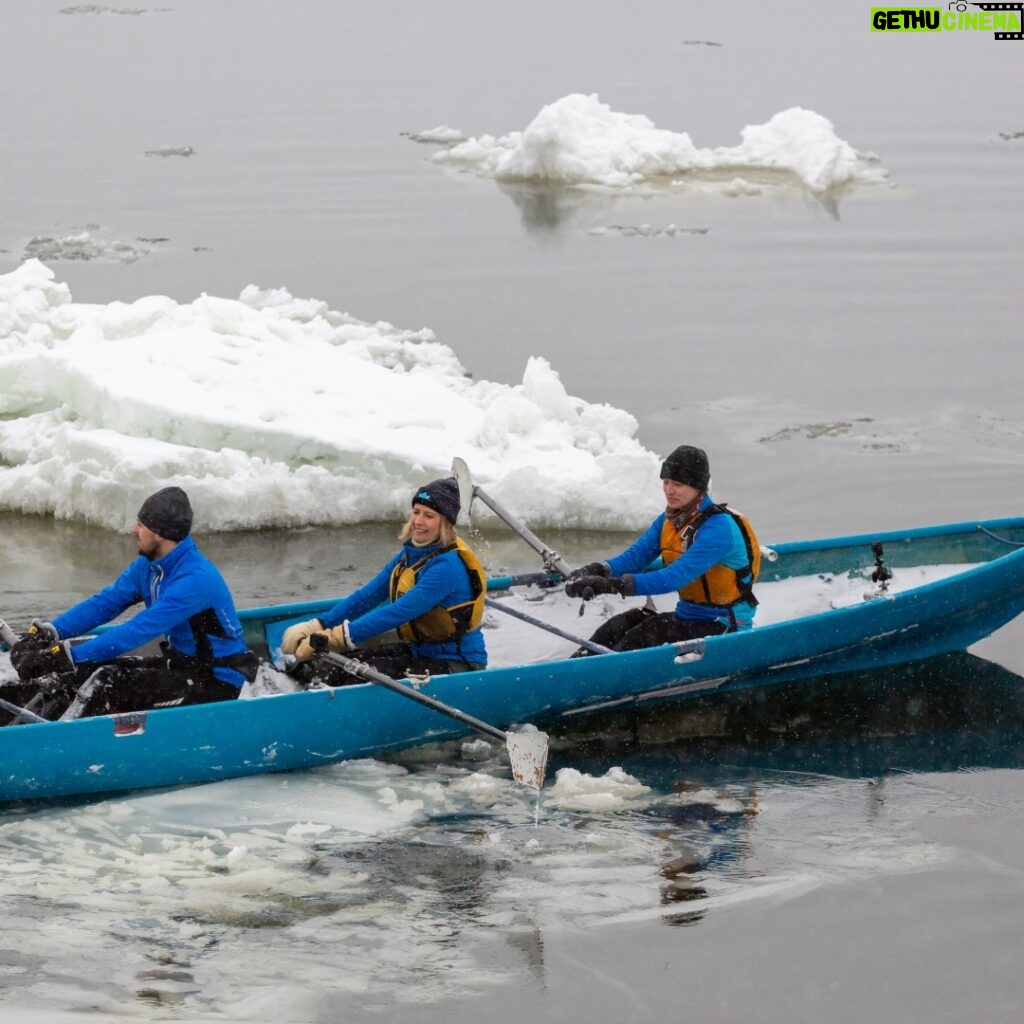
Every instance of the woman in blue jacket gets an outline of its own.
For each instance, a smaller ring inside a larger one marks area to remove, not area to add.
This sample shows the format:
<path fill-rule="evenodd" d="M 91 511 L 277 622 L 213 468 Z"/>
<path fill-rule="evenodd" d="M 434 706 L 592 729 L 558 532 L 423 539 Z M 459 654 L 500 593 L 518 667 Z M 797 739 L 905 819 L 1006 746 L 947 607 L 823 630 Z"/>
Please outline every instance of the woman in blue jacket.
<path fill-rule="evenodd" d="M 679 598 L 673 612 L 657 613 L 646 608 L 634 608 L 612 617 L 593 634 L 592 641 L 616 650 L 630 650 L 747 629 L 752 625 L 757 602 L 752 589 L 760 568 L 760 548 L 754 531 L 741 513 L 713 501 L 709 493 L 710 469 L 706 452 L 693 446 L 679 446 L 664 461 L 660 473 L 667 507 L 629 549 L 605 562 L 593 562 L 572 573 L 565 593 L 588 600 L 598 594 L 616 593 L 625 597 L 658 595 L 676 591 Z M 643 571 L 660 557 L 663 566 L 655 570 Z"/>
<path fill-rule="evenodd" d="M 66 702 L 82 687 L 67 717 L 92 715 L 236 698 L 245 681 L 254 679 L 259 661 L 247 648 L 231 594 L 219 571 L 199 550 L 191 536 L 192 508 L 183 489 L 170 486 L 145 499 L 134 528 L 139 554 L 114 583 L 55 618 L 52 623 L 36 623 L 12 648 L 11 661 L 22 680 L 8 698 L 17 703 L 41 688 L 59 705 L 62 694 Z M 146 606 L 131 619 L 85 641 L 71 643 L 139 602 Z M 150 657 L 122 657 L 162 635 L 162 655 Z"/>
<path fill-rule="evenodd" d="M 294 673 L 299 680 L 337 685 L 362 681 L 334 665 L 315 662 L 310 636 L 318 633 L 330 651 L 348 654 L 393 677 L 411 674 L 446 674 L 486 667 L 487 655 L 481 627 L 487 583 L 483 569 L 472 550 L 456 535 L 455 523 L 461 507 L 457 481 L 453 477 L 431 481 L 413 494 L 410 515 L 399 536 L 404 545 L 371 580 L 318 618 L 293 625 L 283 633 L 281 651 L 301 663 Z M 370 640 L 395 630 L 400 641 L 365 648 Z"/>

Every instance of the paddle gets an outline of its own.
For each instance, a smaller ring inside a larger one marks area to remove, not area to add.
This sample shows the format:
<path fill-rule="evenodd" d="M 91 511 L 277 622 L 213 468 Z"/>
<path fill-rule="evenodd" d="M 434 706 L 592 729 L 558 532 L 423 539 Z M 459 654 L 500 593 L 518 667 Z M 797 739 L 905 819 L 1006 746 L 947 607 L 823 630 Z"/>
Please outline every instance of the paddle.
<path fill-rule="evenodd" d="M 572 642 L 596 654 L 612 653 L 611 649 L 607 647 L 568 633 L 555 626 L 522 612 L 507 606 L 493 598 L 485 598 L 485 602 L 488 607 L 493 608 Z"/>
<path fill-rule="evenodd" d="M 460 458 L 454 458 L 452 464 L 452 472 L 459 485 L 461 504 L 468 514 L 474 498 L 478 498 L 542 557 L 546 569 L 556 571 L 567 578 L 572 570 L 556 551 L 548 547 L 534 534 L 480 487 L 474 484 L 467 464 Z"/>
<path fill-rule="evenodd" d="M 319 649 L 318 656 L 351 674 L 392 691 L 463 723 L 480 732 L 502 741 L 507 748 L 513 776 L 516 782 L 539 791 L 543 786 L 548 754 L 548 736 L 542 732 L 507 733 L 466 713 L 445 704 L 409 686 L 403 684 L 363 662 Z M 327 640 L 316 633 L 310 637 L 310 644 L 317 650 Z"/>
<path fill-rule="evenodd" d="M 473 499 L 478 498 L 491 508 L 502 520 L 542 557 L 546 571 L 555 571 L 567 579 L 573 570 L 558 553 L 550 548 L 494 499 L 473 482 L 469 468 L 465 461 L 456 457 L 452 463 L 452 472 L 459 485 L 461 506 L 469 513 Z M 594 653 L 610 653 L 610 649 L 569 635 L 541 621 L 495 604 L 488 599 L 487 603 L 532 624 L 575 642 Z M 585 601 L 580 604 L 580 615 L 583 615 Z"/>

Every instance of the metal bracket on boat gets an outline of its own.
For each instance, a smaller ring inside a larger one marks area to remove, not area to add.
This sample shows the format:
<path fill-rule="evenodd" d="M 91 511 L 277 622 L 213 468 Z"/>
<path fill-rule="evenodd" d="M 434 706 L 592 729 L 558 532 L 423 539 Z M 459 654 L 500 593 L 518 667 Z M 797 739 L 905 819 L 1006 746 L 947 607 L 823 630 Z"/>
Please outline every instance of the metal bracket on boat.
<path fill-rule="evenodd" d="M 888 592 L 889 584 L 893 577 L 892 571 L 884 562 L 884 551 L 883 544 L 876 540 L 870 545 L 874 559 L 874 568 L 869 579 L 877 585 L 875 590 L 864 593 L 863 597 L 866 602 L 877 598 L 890 596 Z"/>
<path fill-rule="evenodd" d="M 676 653 L 674 660 L 675 664 L 684 664 L 701 660 L 705 654 L 706 644 L 706 640 L 702 638 L 689 641 L 678 642 L 673 645 L 675 647 Z"/>

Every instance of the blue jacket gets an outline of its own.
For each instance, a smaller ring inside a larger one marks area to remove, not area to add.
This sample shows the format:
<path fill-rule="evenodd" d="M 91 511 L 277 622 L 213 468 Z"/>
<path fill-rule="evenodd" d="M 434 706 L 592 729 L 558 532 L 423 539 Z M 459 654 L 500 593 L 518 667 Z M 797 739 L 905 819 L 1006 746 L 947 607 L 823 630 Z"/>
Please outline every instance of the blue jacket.
<path fill-rule="evenodd" d="M 625 551 L 609 560 L 611 575 L 617 576 L 627 573 L 635 574 L 637 595 L 654 595 L 677 591 L 702 575 L 714 565 L 722 564 L 734 569 L 741 569 L 749 563 L 745 542 L 741 531 L 731 516 L 725 514 L 713 515 L 697 529 L 690 547 L 676 560 L 663 568 L 646 572 L 642 571 L 661 555 L 661 534 L 666 515 L 662 512 L 636 542 Z M 729 625 L 729 617 L 713 606 L 678 600 L 675 609 L 676 616 L 681 619 L 715 620 Z M 750 628 L 756 609 L 744 600 L 733 606 L 738 629 Z M 702 511 L 715 503 L 708 494 L 699 506 Z"/>
<path fill-rule="evenodd" d="M 355 644 L 361 645 L 371 638 L 415 619 L 439 605 L 447 607 L 472 599 L 473 595 L 467 570 L 458 553 L 453 550 L 431 557 L 420 572 L 416 584 L 394 602 L 390 602 L 390 582 L 393 569 L 404 554 L 411 565 L 438 547 L 417 547 L 407 541 L 374 578 L 338 603 L 319 619 L 327 629 L 349 620 L 349 636 Z M 412 646 L 415 656 L 433 659 L 463 661 L 486 665 L 487 655 L 482 631 L 478 628 L 468 632 L 459 640 L 453 639 L 437 642 L 413 641 Z"/>
<path fill-rule="evenodd" d="M 115 618 L 134 604 L 144 602 L 145 608 L 130 619 L 72 648 L 74 662 L 103 662 L 131 651 L 165 634 L 173 649 L 187 656 L 196 656 L 196 642 L 189 620 L 200 613 L 211 611 L 220 627 L 214 633 L 206 632 L 214 659 L 247 652 L 247 647 L 231 594 L 219 571 L 197 548 L 192 537 L 188 536 L 162 558 L 152 562 L 142 556 L 135 559 L 111 585 L 73 607 L 55 619 L 53 624 L 63 639 L 80 636 Z M 213 674 L 220 680 L 241 687 L 245 680 L 240 671 L 224 666 L 216 666 Z"/>

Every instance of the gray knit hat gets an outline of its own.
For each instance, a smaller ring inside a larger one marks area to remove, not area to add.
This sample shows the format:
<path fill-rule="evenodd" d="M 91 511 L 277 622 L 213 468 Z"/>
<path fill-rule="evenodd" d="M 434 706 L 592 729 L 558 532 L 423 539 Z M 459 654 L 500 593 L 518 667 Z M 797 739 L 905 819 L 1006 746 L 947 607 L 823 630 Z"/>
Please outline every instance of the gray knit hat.
<path fill-rule="evenodd" d="M 137 517 L 139 523 L 166 540 L 178 542 L 184 539 L 191 530 L 193 516 L 192 509 L 187 495 L 180 487 L 167 487 L 148 497 L 139 510 Z"/>

